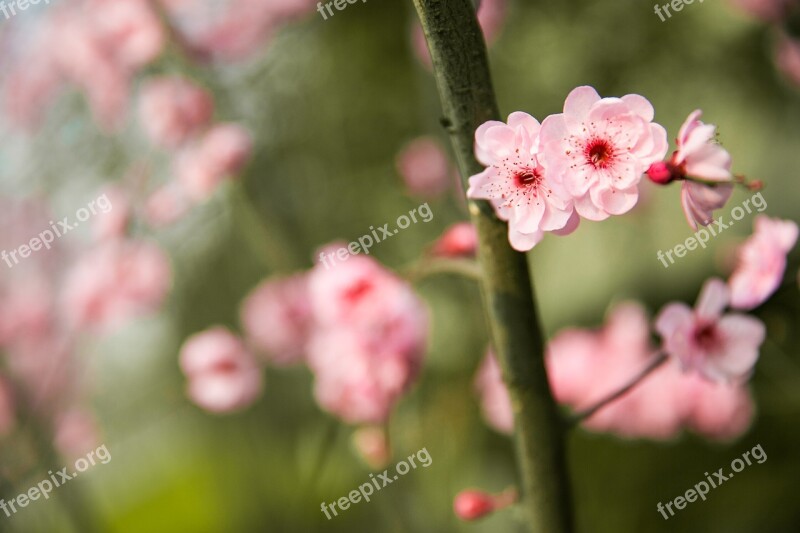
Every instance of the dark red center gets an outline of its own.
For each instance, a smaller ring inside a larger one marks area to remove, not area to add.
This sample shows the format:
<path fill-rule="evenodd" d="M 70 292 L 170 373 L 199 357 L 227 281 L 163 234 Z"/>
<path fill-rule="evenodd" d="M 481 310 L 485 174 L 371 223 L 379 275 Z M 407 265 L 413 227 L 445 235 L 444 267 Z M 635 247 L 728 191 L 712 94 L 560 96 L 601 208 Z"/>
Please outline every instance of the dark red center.
<path fill-rule="evenodd" d="M 514 175 L 515 177 L 516 186 L 522 188 L 529 187 L 537 185 L 541 178 L 539 171 L 536 169 L 527 169 Z"/>
<path fill-rule="evenodd" d="M 718 346 L 719 340 L 715 324 L 710 324 L 699 326 L 694 333 L 694 339 L 697 345 L 704 350 L 709 351 L 713 351 Z"/>
<path fill-rule="evenodd" d="M 607 141 L 598 139 L 589 143 L 586 150 L 586 155 L 588 162 L 596 168 L 605 168 L 608 164 L 613 155 L 613 149 Z"/>

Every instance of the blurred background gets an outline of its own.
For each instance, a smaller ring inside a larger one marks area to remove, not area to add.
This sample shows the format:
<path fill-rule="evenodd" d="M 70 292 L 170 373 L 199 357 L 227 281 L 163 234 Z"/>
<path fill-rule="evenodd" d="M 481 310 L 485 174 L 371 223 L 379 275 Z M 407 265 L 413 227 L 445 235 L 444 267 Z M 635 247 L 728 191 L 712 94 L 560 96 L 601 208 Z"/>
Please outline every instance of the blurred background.
<path fill-rule="evenodd" d="M 216 414 L 187 398 L 187 378 L 178 361 L 186 337 L 219 325 L 242 336 L 241 303 L 261 281 L 313 268 L 319 248 L 333 241 L 351 241 L 427 202 L 434 216 L 374 246 L 370 254 L 388 268 L 402 273 L 427 253 L 446 227 L 468 218 L 452 165 L 437 155 L 437 144 L 450 159 L 434 81 L 419 43 L 413 6 L 406 0 L 357 2 L 325 19 L 309 1 L 65 1 L 34 5 L 0 21 L 3 115 L 0 148 L 0 248 L 11 251 L 105 193 L 114 205 L 11 268 L 0 262 L 0 349 L 4 387 L 0 461 L 0 494 L 7 501 L 103 443 L 113 458 L 0 522 L 0 530 L 20 532 L 105 531 L 113 532 L 364 531 L 375 532 L 516 531 L 512 509 L 473 523 L 460 522 L 451 509 L 454 495 L 470 486 L 497 493 L 515 482 L 511 440 L 485 423 L 473 383 L 488 342 L 477 284 L 444 274 L 417 280 L 413 287 L 430 314 L 429 334 L 419 376 L 393 411 L 388 430 L 396 461 L 425 447 L 433 460 L 329 521 L 320 509 L 383 470 L 366 464 L 352 443 L 356 427 L 319 408 L 308 366 L 263 364 L 261 393 L 242 409 Z M 695 2 L 663 22 L 649 3 L 629 1 L 483 1 L 491 67 L 501 112 L 523 110 L 540 119 L 559 111 L 574 86 L 591 84 L 604 96 L 638 93 L 648 97 L 672 139 L 688 113 L 700 107 L 733 157 L 735 172 L 764 181 L 767 216 L 799 219 L 798 146 L 800 142 L 800 47 L 788 37 L 795 22 L 780 15 L 784 2 Z M 800 253 L 789 256 L 785 283 L 772 299 L 754 312 L 769 328 L 751 384 L 755 414 L 748 430 L 721 443 L 686 431 L 663 442 L 575 430 L 567 442 L 579 532 L 800 532 L 800 428 L 800 331 L 797 277 Z M 569 239 L 549 236 L 529 254 L 543 322 L 549 337 L 566 327 L 599 327 L 614 302 L 639 299 L 652 317 L 669 300 L 693 303 L 705 278 L 730 274 L 735 247 L 751 233 L 753 214 L 667 269 L 655 257 L 691 235 L 681 212 L 678 185 L 662 188 L 643 182 L 640 203 L 631 214 L 581 226 Z M 655 509 L 759 443 L 768 457 L 666 522 Z M 424 136 L 421 177 L 406 169 L 409 143 Z M 126 251 L 98 252 L 99 245 L 126 238 Z M 171 96 L 192 104 L 177 113 L 163 102 Z M 737 190 L 728 207 L 739 205 L 750 193 Z M 128 292 L 107 304 L 122 284 Z"/>

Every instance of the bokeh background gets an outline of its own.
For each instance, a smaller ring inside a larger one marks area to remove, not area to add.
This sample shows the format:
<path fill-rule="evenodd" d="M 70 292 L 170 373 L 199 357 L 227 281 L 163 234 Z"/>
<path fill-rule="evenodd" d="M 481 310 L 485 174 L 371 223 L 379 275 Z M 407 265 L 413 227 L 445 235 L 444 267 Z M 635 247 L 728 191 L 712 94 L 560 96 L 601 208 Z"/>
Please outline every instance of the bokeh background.
<path fill-rule="evenodd" d="M 173 270 L 173 285 L 161 308 L 108 333 L 83 333 L 70 348 L 80 376 L 82 405 L 93 413 L 98 438 L 114 457 L 8 519 L 0 514 L 0 530 L 19 532 L 81 532 L 80 515 L 110 532 L 384 532 L 515 531 L 513 512 L 500 512 L 478 523 L 461 523 L 452 512 L 453 495 L 469 486 L 498 492 L 514 482 L 515 468 L 509 439 L 486 426 L 472 384 L 488 341 L 476 283 L 450 276 L 429 277 L 414 285 L 431 313 L 431 334 L 420 379 L 398 406 L 389 427 L 397 459 L 426 447 L 434 461 L 328 521 L 319 509 L 365 482 L 372 471 L 352 450 L 352 428 L 323 412 L 312 398 L 312 374 L 304 367 L 266 368 L 264 393 L 248 410 L 226 415 L 207 414 L 187 399 L 177 351 L 188 335 L 221 323 L 238 332 L 241 300 L 264 278 L 311 268 L 318 247 L 335 240 L 352 240 L 427 201 L 435 215 L 430 223 L 416 224 L 372 249 L 373 256 L 398 271 L 415 262 L 448 225 L 468 218 L 459 189 L 428 197 L 410 193 L 394 165 L 398 152 L 413 138 L 430 134 L 446 144 L 433 77 L 413 48 L 415 15 L 410 1 L 375 0 L 351 5 L 326 21 L 311 9 L 274 27 L 246 57 L 188 58 L 172 48 L 129 77 L 128 114 L 113 132 L 99 125 L 81 91 L 70 85 L 45 104 L 40 122 L 21 129 L 13 118 L 19 103 L 6 97 L 0 152 L 0 190 L 5 206 L 2 230 L 6 249 L 22 243 L 42 229 L 10 216 L 29 204 L 60 217 L 71 215 L 110 183 L 129 183 L 131 174 L 148 176 L 131 201 L 143 205 L 147 190 L 170 179 L 170 155 L 148 143 L 137 120 L 135 95 L 148 76 L 180 74 L 190 77 L 214 94 L 216 121 L 235 121 L 252 133 L 252 156 L 243 170 L 177 221 L 162 228 L 135 222 L 132 233 L 154 240 L 168 254 Z M 501 112 L 523 110 L 539 118 L 558 111 L 573 87 L 590 83 L 603 95 L 643 94 L 654 104 L 657 120 L 674 136 L 688 112 L 701 107 L 734 159 L 734 171 L 764 181 L 769 216 L 799 220 L 800 91 L 775 64 L 776 27 L 722 0 L 693 3 L 662 23 L 649 3 L 629 1 L 512 1 L 488 54 Z M 800 254 L 790 255 L 786 284 L 757 313 L 769 330 L 752 382 L 757 413 L 751 428 L 735 441 L 720 443 L 687 434 L 665 443 L 577 431 L 569 437 L 569 460 L 579 532 L 795 532 L 800 530 L 800 428 L 800 331 L 797 277 Z M 613 302 L 638 298 L 652 315 L 668 300 L 694 301 L 705 278 L 730 273 L 733 247 L 751 233 L 752 215 L 667 269 L 655 257 L 691 234 L 681 214 L 678 185 L 660 189 L 645 182 L 639 207 L 626 216 L 584 225 L 569 238 L 548 237 L 529 254 L 542 318 L 548 336 L 567 326 L 597 327 Z M 70 0 L 38 5 L 0 23 L 3 83 L 10 84 L 16 67 L 50 69 L 32 50 L 31 38 L 57 9 L 77 12 L 87 7 Z M 41 480 L 48 465 L 69 463 L 39 455 L 25 414 L 2 439 L 2 496 L 7 500 Z M 655 509 L 759 443 L 768 457 L 666 522 Z M 8 270 L 0 264 L 5 291 L 19 271 L 40 263 L 57 284 L 92 238 L 87 224 L 59 240 L 57 248 Z M 728 206 L 739 205 L 749 194 L 738 190 Z"/>

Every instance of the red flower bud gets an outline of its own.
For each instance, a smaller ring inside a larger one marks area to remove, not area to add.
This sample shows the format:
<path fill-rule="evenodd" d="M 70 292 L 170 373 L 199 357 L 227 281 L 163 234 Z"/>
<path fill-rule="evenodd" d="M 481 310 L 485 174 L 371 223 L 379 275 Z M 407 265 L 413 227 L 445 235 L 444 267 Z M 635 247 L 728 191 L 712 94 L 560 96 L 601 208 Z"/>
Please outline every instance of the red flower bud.
<path fill-rule="evenodd" d="M 652 163 L 646 172 L 651 181 L 658 184 L 663 185 L 667 184 L 676 179 L 674 168 L 670 163 L 661 161 L 663 162 Z"/>
<path fill-rule="evenodd" d="M 494 497 L 481 491 L 475 490 L 465 490 L 458 494 L 454 500 L 454 513 L 461 519 L 466 521 L 479 519 L 491 513 L 496 509 Z"/>

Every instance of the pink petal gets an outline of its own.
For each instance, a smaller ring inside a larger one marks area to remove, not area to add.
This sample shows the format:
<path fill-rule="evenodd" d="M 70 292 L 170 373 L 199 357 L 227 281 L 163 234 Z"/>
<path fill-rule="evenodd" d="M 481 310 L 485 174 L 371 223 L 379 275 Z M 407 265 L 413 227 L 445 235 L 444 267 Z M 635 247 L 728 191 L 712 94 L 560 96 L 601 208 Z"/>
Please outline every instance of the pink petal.
<path fill-rule="evenodd" d="M 746 375 L 752 368 L 759 356 L 759 348 L 765 339 L 766 331 L 764 324 L 759 320 L 750 316 L 735 314 L 723 316 L 718 323 L 719 330 L 726 338 L 724 353 L 719 356 L 710 358 L 708 364 L 721 374 L 729 378 L 737 378 Z"/>
<path fill-rule="evenodd" d="M 706 282 L 702 288 L 695 307 L 695 313 L 698 318 L 709 320 L 715 320 L 721 316 L 723 310 L 729 302 L 729 295 L 727 286 L 723 281 L 718 278 L 711 278 Z"/>
<path fill-rule="evenodd" d="M 581 86 L 572 90 L 566 98 L 564 106 L 564 115 L 567 120 L 573 123 L 579 123 L 584 121 L 593 105 L 602 99 L 593 87 L 587 86 Z"/>
<path fill-rule="evenodd" d="M 508 117 L 508 125 L 515 129 L 522 127 L 525 129 L 532 138 L 539 134 L 541 126 L 537 120 L 528 114 L 523 112 L 513 112 Z"/>
<path fill-rule="evenodd" d="M 692 312 L 690 308 L 682 303 L 671 303 L 662 309 L 656 318 L 654 324 L 655 330 L 665 339 L 672 337 L 681 327 L 692 320 Z"/>
<path fill-rule="evenodd" d="M 575 208 L 579 215 L 593 221 L 601 221 L 606 219 L 611 215 L 593 203 L 589 193 L 585 195 L 574 199 L 575 204 Z"/>
<path fill-rule="evenodd" d="M 629 94 L 622 97 L 622 99 L 628 106 L 631 110 L 642 118 L 647 122 L 651 122 L 654 117 L 654 109 L 651 103 L 643 96 L 636 94 Z"/>
<path fill-rule="evenodd" d="M 509 224 L 508 236 L 509 234 L 509 241 L 512 247 L 516 250 L 522 252 L 528 251 L 541 241 L 544 235 L 542 230 L 527 234 L 516 231 Z"/>
<path fill-rule="evenodd" d="M 638 200 L 638 190 L 636 186 L 623 190 L 619 190 L 606 186 L 601 185 L 591 189 L 590 195 L 594 203 L 607 213 L 613 215 L 620 215 L 626 213 L 635 206 Z"/>

